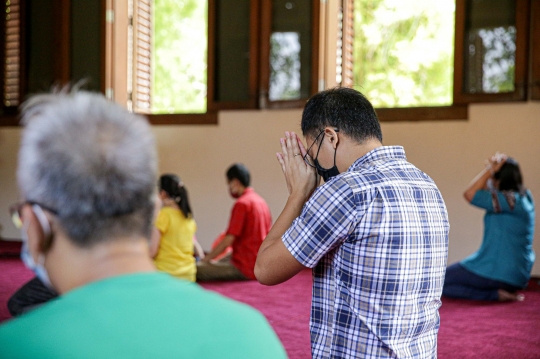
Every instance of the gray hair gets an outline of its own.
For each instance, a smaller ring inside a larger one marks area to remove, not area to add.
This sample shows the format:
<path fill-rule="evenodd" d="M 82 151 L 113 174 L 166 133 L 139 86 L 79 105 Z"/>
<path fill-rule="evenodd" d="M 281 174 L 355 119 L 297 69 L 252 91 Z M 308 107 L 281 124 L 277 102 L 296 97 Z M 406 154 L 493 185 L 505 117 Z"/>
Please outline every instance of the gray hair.
<path fill-rule="evenodd" d="M 70 239 L 80 247 L 89 247 L 97 243 L 120 237 L 141 236 L 149 238 L 152 226 L 157 172 L 155 141 L 148 123 L 142 116 L 131 113 L 97 93 L 64 90 L 53 94 L 36 95 L 23 104 L 22 121 L 26 126 L 23 132 L 18 164 L 18 183 L 25 200 L 36 202 L 54 210 L 59 223 Z"/>

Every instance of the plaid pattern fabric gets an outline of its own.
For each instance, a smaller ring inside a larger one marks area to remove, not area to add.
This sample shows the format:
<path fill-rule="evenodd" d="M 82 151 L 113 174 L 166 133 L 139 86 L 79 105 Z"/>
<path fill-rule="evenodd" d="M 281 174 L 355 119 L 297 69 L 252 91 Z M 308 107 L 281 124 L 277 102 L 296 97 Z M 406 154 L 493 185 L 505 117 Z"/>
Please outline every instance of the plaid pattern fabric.
<path fill-rule="evenodd" d="M 379 147 L 357 160 L 348 170 L 318 188 L 283 237 L 284 244 L 296 259 L 304 265 L 313 269 L 314 280 L 310 327 L 313 358 L 435 358 L 437 354 L 437 334 L 439 326 L 439 309 L 447 258 L 449 224 L 446 208 L 439 190 L 430 178 L 407 161 L 402 147 Z"/>

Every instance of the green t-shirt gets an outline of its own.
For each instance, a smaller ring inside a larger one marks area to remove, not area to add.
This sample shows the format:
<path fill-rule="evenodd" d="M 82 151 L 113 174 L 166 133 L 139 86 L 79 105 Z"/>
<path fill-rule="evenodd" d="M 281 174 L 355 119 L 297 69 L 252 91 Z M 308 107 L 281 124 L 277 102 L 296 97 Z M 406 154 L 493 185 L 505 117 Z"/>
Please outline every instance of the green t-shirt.
<path fill-rule="evenodd" d="M 287 358 L 286 354 L 276 335 L 262 314 L 250 307 L 201 288 L 197 284 L 174 278 L 167 274 L 153 272 L 118 276 L 98 281 L 73 290 L 43 306 L 0 326 L 0 358 L 186 358 Z"/>

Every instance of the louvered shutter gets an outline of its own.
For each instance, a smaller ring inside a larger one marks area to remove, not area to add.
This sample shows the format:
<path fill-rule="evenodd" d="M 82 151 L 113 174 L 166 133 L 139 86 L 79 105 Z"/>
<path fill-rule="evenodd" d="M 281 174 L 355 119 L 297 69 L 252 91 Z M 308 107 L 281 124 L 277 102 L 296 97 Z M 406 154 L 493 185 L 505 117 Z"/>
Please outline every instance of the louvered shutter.
<path fill-rule="evenodd" d="M 352 87 L 354 83 L 353 68 L 353 55 L 354 47 L 353 49 L 354 37 L 354 0 L 343 0 L 342 3 L 341 13 L 340 30 L 338 33 L 340 37 L 341 49 L 341 59 L 338 59 L 337 64 L 341 64 L 341 69 L 338 69 L 338 73 L 341 72 L 341 86 L 346 87 Z"/>
<path fill-rule="evenodd" d="M 20 101 L 20 50 L 21 46 L 20 29 L 20 0 L 7 0 L 5 3 L 5 27 L 4 29 L 5 43 L 4 47 L 5 57 L 3 83 L 3 105 L 6 107 L 15 107 L 19 105 Z"/>
<path fill-rule="evenodd" d="M 152 78 L 151 69 L 151 54 L 152 13 L 152 0 L 134 0 L 133 17 L 133 87 L 132 96 L 133 110 L 142 113 L 151 113 L 151 82 Z"/>

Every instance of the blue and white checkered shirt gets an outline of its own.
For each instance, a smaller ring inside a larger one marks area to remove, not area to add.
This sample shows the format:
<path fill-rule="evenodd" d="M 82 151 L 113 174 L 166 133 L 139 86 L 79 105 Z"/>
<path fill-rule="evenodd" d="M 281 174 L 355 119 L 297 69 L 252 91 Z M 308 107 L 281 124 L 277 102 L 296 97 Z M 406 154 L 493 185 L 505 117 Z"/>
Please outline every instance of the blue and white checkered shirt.
<path fill-rule="evenodd" d="M 440 300 L 444 278 L 447 258 L 449 223 L 446 208 L 440 192 L 431 178 L 408 162 L 402 147 L 379 147 L 355 161 L 349 169 L 318 188 L 282 238 L 286 247 L 299 262 L 313 269 L 314 280 L 310 327 L 313 358 L 436 358 Z"/>

